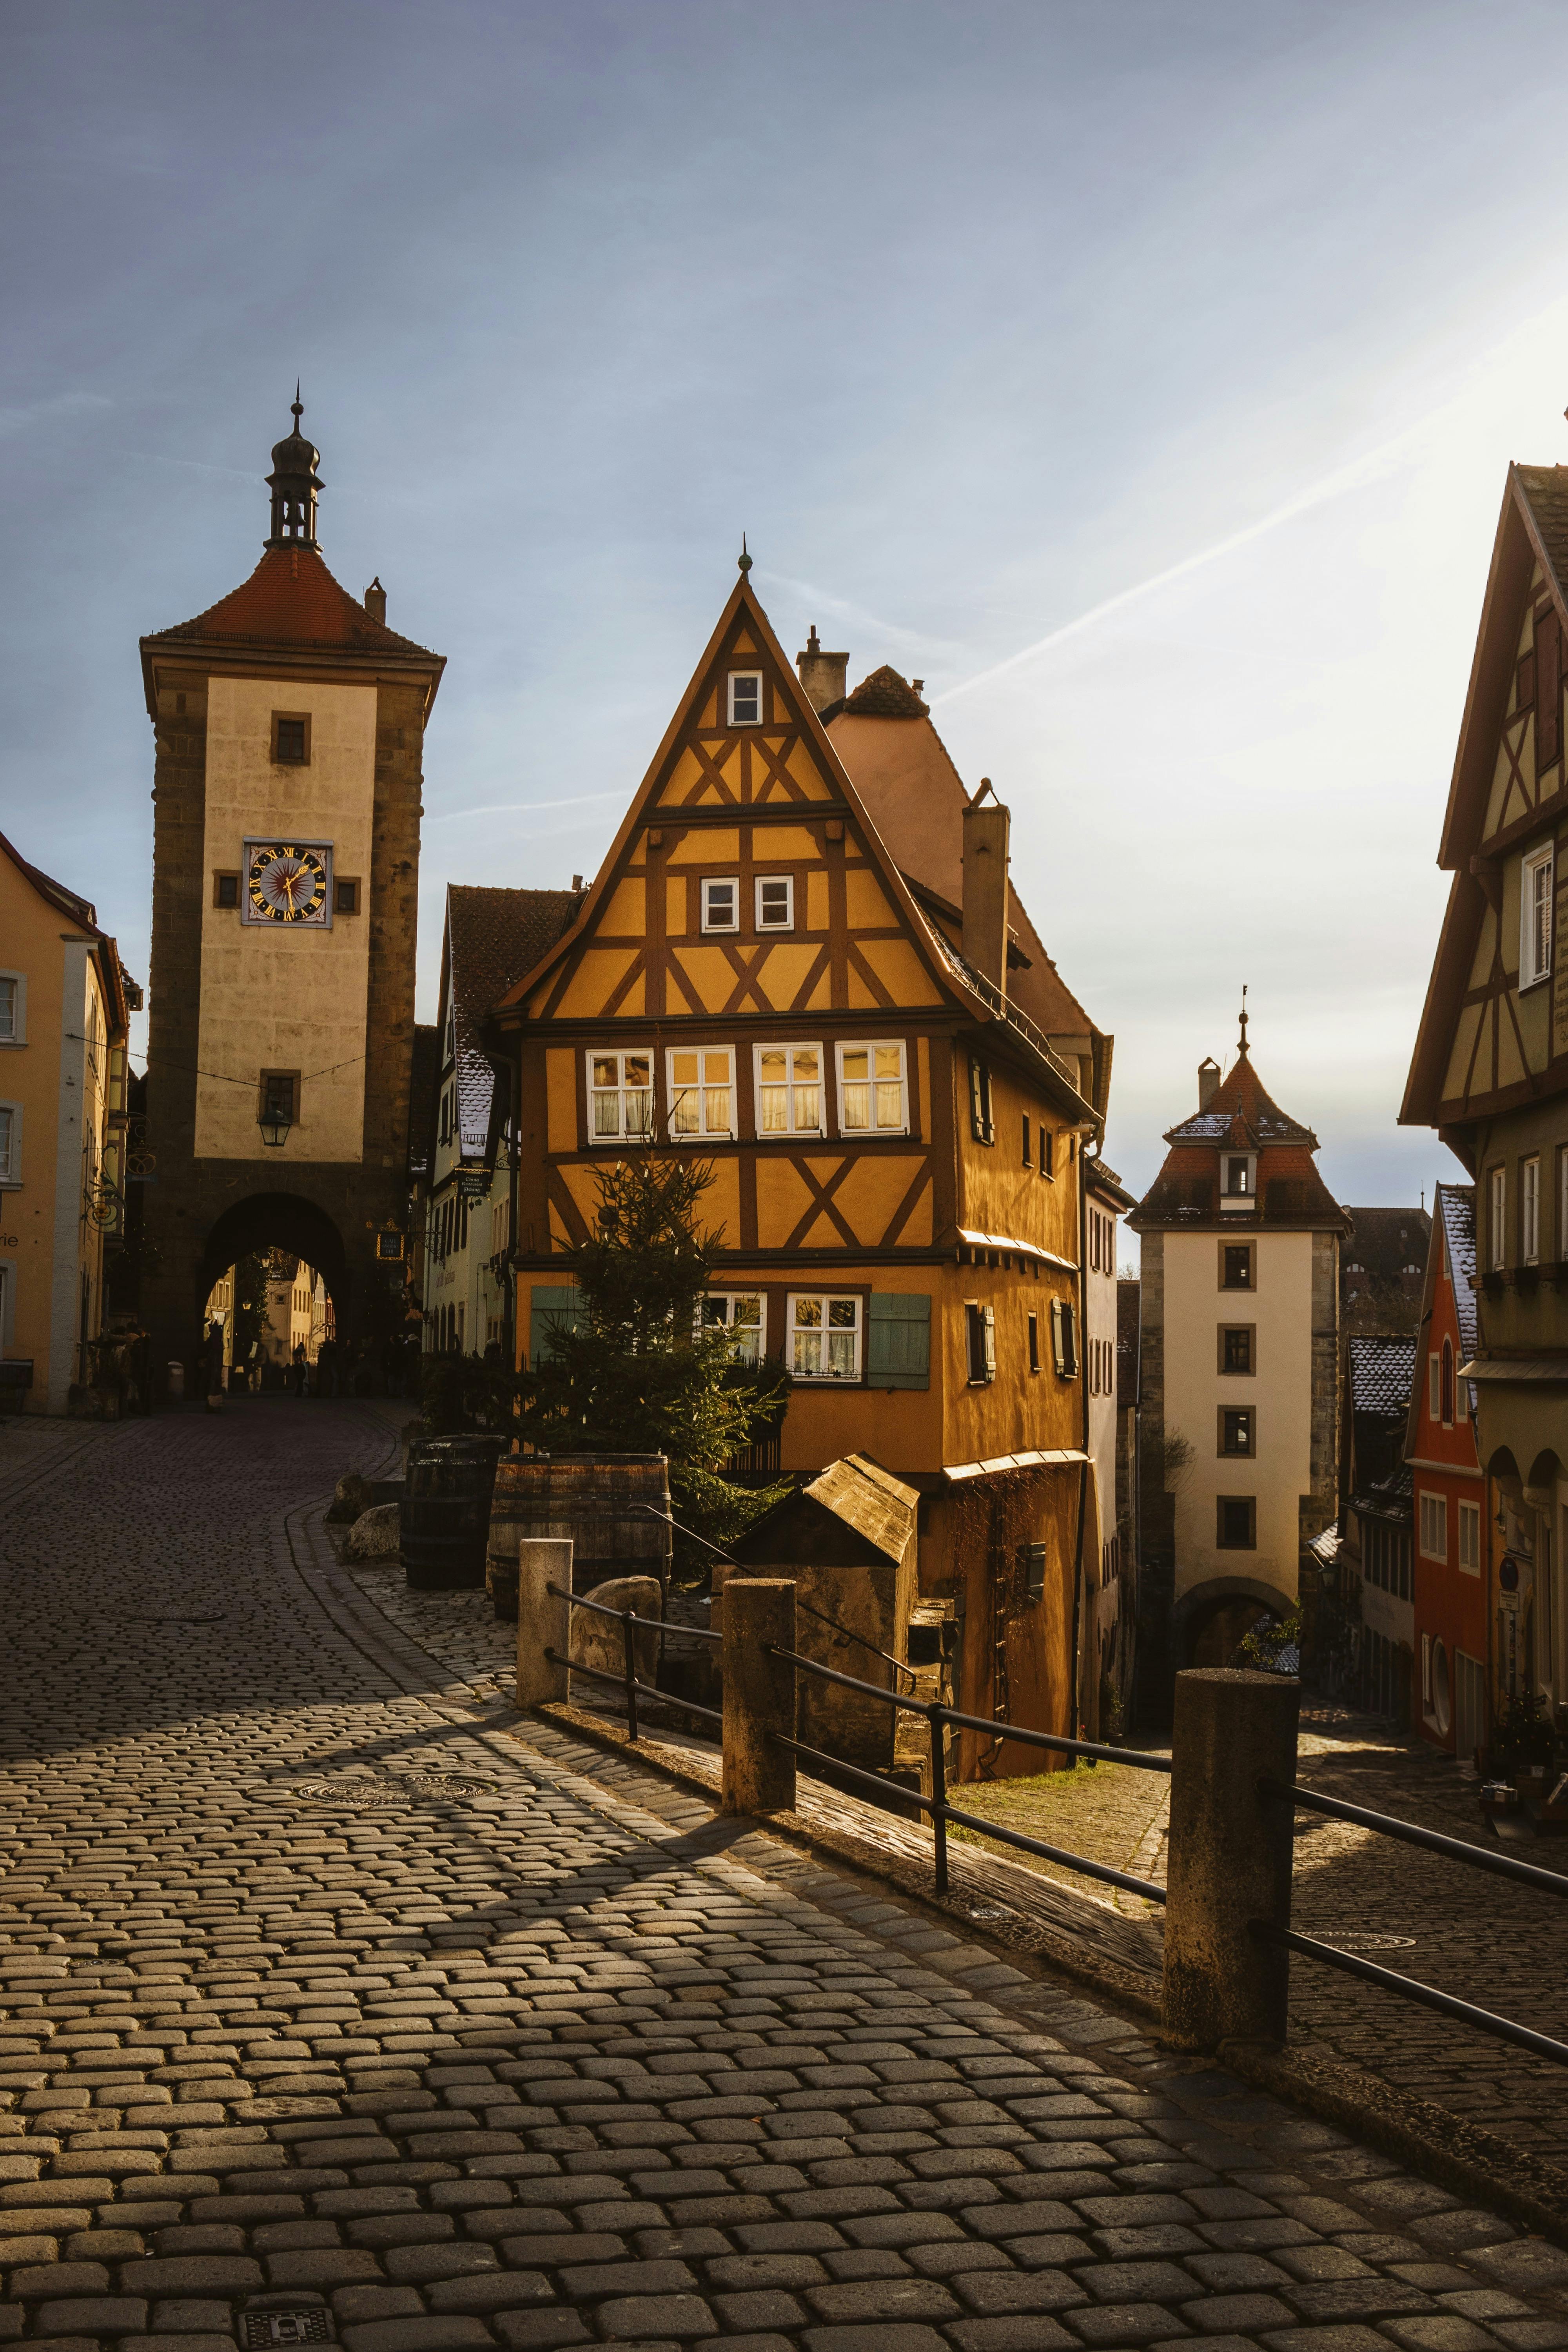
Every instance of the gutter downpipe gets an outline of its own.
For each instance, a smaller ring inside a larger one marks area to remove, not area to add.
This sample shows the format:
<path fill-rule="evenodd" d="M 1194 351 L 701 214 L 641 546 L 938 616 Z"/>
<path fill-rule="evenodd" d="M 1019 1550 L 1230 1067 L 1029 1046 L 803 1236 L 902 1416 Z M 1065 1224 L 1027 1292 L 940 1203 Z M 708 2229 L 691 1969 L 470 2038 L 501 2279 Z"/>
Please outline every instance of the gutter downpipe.
<path fill-rule="evenodd" d="M 1087 1279 L 1086 1275 L 1087 1163 L 1082 1130 L 1074 1139 L 1079 1166 L 1078 1301 L 1079 1307 L 1078 1355 L 1081 1398 L 1082 1444 L 1085 1459 L 1080 1470 L 1071 1635 L 1071 1717 L 1068 1736 L 1075 1739 L 1082 1737 L 1080 1723 L 1080 1651 L 1088 1481 L 1089 1475 L 1089 1402 L 1087 1369 Z"/>

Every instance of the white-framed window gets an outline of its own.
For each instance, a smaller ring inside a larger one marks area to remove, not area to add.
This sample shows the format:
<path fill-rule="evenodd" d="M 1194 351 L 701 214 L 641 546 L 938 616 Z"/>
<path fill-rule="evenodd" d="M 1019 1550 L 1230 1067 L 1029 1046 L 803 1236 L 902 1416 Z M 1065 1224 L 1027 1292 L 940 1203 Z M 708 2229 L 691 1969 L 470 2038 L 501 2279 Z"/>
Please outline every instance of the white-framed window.
<path fill-rule="evenodd" d="M 653 1062 L 650 1051 L 605 1052 L 589 1049 L 586 1055 L 589 1098 L 589 1136 L 591 1143 L 649 1140 L 654 1131 Z"/>
<path fill-rule="evenodd" d="M 905 1049 L 902 1041 L 875 1041 L 863 1044 L 839 1044 L 837 1049 L 840 1133 L 903 1133 L 908 1129 Z"/>
<path fill-rule="evenodd" d="M 733 932 L 738 929 L 739 884 L 737 877 L 704 877 L 701 883 L 701 928 L 704 932 Z"/>
<path fill-rule="evenodd" d="M 862 1300 L 858 1295 L 800 1293 L 789 1296 L 789 1369 L 794 1378 L 804 1381 L 844 1381 L 859 1380 L 861 1359 Z"/>
<path fill-rule="evenodd" d="M 1506 1267 L 1507 1229 L 1507 1170 L 1500 1166 L 1490 1170 L 1489 1180 L 1489 1264 L 1491 1270 L 1501 1271 Z"/>
<path fill-rule="evenodd" d="M 19 1185 L 21 1181 L 21 1142 L 22 1109 L 20 1105 L 0 1103 L 0 1184 Z"/>
<path fill-rule="evenodd" d="M 1441 1362 L 1438 1354 L 1431 1353 L 1428 1360 L 1428 1416 L 1432 1422 L 1438 1423 L 1442 1420 L 1441 1402 Z"/>
<path fill-rule="evenodd" d="M 1538 1155 L 1532 1155 L 1521 1162 L 1521 1236 L 1522 1263 L 1533 1265 L 1539 1262 L 1540 1248 L 1541 1162 Z"/>
<path fill-rule="evenodd" d="M 1251 1154 L 1226 1154 L 1225 1159 L 1225 1194 L 1232 1198 L 1252 1198 L 1255 1191 L 1255 1160 Z"/>
<path fill-rule="evenodd" d="M 1448 1557 L 1447 1514 L 1447 1497 L 1423 1490 L 1419 1497 L 1419 1546 L 1422 1556 L 1446 1564 Z"/>
<path fill-rule="evenodd" d="M 1457 1506 L 1458 1568 L 1465 1573 L 1479 1576 L 1480 1571 L 1481 1512 L 1479 1504 L 1461 1500 Z"/>
<path fill-rule="evenodd" d="M 819 1044 L 760 1045 L 753 1049 L 757 1133 L 763 1135 L 821 1134 L 823 1127 L 823 1049 Z"/>
<path fill-rule="evenodd" d="M 1550 845 L 1526 856 L 1521 862 L 1520 986 L 1525 988 L 1549 978 L 1552 967 L 1553 851 Z"/>
<path fill-rule="evenodd" d="M 787 931 L 794 928 L 795 883 L 793 876 L 757 876 L 755 879 L 755 926 L 758 931 Z"/>
<path fill-rule="evenodd" d="M 728 681 L 728 723 L 731 726 L 760 725 L 763 718 L 763 675 L 759 670 L 730 672 Z"/>
<path fill-rule="evenodd" d="M 765 1349 L 766 1306 L 764 1294 L 758 1292 L 708 1292 L 703 1297 L 700 1312 L 703 1329 L 721 1329 L 730 1334 L 734 1360 L 741 1363 L 754 1366 L 761 1362 Z"/>
<path fill-rule="evenodd" d="M 667 1055 L 667 1081 L 668 1092 L 668 1131 L 672 1139 L 732 1138 L 735 1131 L 733 1048 L 726 1045 L 706 1045 L 668 1049 Z"/>
<path fill-rule="evenodd" d="M 0 971 L 0 1045 L 18 1045 L 26 1043 L 26 975 L 18 971 Z"/>

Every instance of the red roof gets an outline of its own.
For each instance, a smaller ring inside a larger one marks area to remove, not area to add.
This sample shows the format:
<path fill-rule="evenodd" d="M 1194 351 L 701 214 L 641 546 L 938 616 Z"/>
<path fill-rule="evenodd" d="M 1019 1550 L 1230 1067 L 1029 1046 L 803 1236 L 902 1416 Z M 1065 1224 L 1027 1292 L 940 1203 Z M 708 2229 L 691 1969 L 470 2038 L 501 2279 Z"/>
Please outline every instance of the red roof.
<path fill-rule="evenodd" d="M 1159 1173 L 1131 1221 L 1134 1230 L 1219 1226 L 1240 1234 L 1258 1225 L 1349 1230 L 1349 1218 L 1326 1188 L 1315 1164 L 1316 1136 L 1280 1109 L 1265 1091 L 1244 1049 L 1229 1074 L 1205 1108 L 1168 1130 L 1164 1139 L 1172 1146 Z M 1257 1153 L 1256 1205 L 1248 1211 L 1219 1208 L 1219 1152 L 1223 1148 Z"/>
<path fill-rule="evenodd" d="M 250 579 L 195 619 L 155 634 L 144 643 L 218 642 L 310 646 L 373 656 L 416 656 L 428 663 L 441 658 L 376 621 L 333 577 L 316 549 L 301 547 L 268 547 Z"/>

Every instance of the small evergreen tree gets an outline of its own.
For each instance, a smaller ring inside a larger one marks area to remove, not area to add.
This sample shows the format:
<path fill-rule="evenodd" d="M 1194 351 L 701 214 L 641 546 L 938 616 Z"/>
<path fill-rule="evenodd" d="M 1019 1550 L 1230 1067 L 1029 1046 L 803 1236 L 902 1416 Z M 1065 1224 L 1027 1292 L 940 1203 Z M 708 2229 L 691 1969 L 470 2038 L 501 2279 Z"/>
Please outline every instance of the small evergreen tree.
<path fill-rule="evenodd" d="M 724 1475 L 730 1457 L 782 1420 L 789 1388 L 782 1365 L 740 1365 L 730 1331 L 703 1323 L 702 1306 L 723 1232 L 698 1232 L 700 1200 L 714 1181 L 710 1164 L 650 1153 L 598 1171 L 599 1209 L 595 1234 L 571 1255 L 580 1300 L 576 1320 L 552 1328 L 539 1370 L 523 1378 L 523 1436 L 544 1451 L 656 1452 L 668 1457 L 674 1514 L 715 1545 L 729 1543 L 788 1490 L 787 1482 L 752 1488 Z"/>

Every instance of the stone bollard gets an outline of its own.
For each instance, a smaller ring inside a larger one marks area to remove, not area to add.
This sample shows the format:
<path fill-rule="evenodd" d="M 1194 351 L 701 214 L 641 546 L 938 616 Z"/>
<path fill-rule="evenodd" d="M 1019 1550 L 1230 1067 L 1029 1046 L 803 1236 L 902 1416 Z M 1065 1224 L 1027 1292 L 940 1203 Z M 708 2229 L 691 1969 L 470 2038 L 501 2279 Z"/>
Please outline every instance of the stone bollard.
<path fill-rule="evenodd" d="M 1226 1668 L 1179 1672 L 1175 1683 L 1163 2003 L 1163 2038 L 1181 2048 L 1213 2051 L 1230 2039 L 1281 2042 L 1286 2039 L 1289 1953 L 1249 1935 L 1253 1918 L 1289 1927 L 1294 1810 L 1288 1801 L 1258 1793 L 1261 1774 L 1288 1784 L 1295 1780 L 1300 1684 L 1271 1674 Z"/>
<path fill-rule="evenodd" d="M 534 1707 L 547 1701 L 566 1700 L 570 1695 L 569 1670 L 544 1655 L 548 1648 L 563 1662 L 570 1656 L 571 1611 L 568 1596 L 572 1588 L 573 1544 L 570 1539 L 523 1538 L 519 1543 L 519 1597 L 516 1651 L 516 1701 L 520 1708 Z M 549 1585 L 557 1586 L 561 1598 L 546 1590 Z"/>
<path fill-rule="evenodd" d="M 795 1668 L 769 1654 L 764 1643 L 792 1652 L 795 1647 L 794 1580 L 731 1576 L 724 1586 L 722 1635 L 722 1812 L 758 1814 L 794 1809 L 795 1801 L 795 1759 L 768 1736 L 773 1731 L 795 1738 Z"/>

